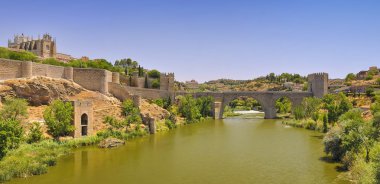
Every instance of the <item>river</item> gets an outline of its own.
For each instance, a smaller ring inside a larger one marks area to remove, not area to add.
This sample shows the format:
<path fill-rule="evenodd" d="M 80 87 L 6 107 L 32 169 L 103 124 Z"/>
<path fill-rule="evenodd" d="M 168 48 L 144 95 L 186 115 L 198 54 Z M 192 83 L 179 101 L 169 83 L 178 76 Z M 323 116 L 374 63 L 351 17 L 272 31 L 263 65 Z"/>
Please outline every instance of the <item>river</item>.
<path fill-rule="evenodd" d="M 101 149 L 94 147 L 83 148 L 75 150 L 73 154 L 64 157 L 59 160 L 57 166 L 50 168 L 48 174 L 22 179 L 14 179 L 9 183 L 68 184 L 82 184 L 89 183 L 93 184 L 114 183 L 147 184 L 259 184 L 283 183 L 287 184 L 334 183 L 338 174 L 336 170 L 337 164 L 329 163 L 321 160 L 324 155 L 321 134 L 316 132 L 295 128 L 287 127 L 281 124 L 281 120 L 265 120 L 261 118 L 252 118 L 252 114 L 239 117 L 221 120 L 207 120 L 203 122 L 184 126 L 171 131 L 129 141 L 126 145 L 115 149 Z"/>

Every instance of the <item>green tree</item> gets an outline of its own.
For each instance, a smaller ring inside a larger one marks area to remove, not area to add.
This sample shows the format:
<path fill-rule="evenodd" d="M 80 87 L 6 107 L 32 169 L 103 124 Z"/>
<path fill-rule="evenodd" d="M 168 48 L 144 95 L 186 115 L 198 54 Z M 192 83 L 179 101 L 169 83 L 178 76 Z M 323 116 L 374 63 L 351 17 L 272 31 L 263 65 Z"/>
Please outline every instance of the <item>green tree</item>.
<path fill-rule="evenodd" d="M 145 76 L 144 87 L 144 88 L 148 88 L 149 87 L 148 84 L 148 78 L 149 77 Z"/>
<path fill-rule="evenodd" d="M 41 128 L 42 128 L 40 124 L 41 123 L 35 122 L 31 124 L 28 135 L 27 136 L 27 140 L 26 138 L 27 143 L 31 144 L 32 143 L 40 142 L 43 138 L 43 134 Z"/>
<path fill-rule="evenodd" d="M 57 139 L 62 136 L 68 136 L 72 134 L 74 132 L 75 128 L 72 123 L 73 117 L 73 107 L 71 103 L 69 102 L 64 102 L 59 100 L 55 100 L 46 108 L 43 115 L 47 126 L 48 128 L 48 132 L 56 139 Z"/>
<path fill-rule="evenodd" d="M 376 102 L 370 105 L 372 106 L 370 107 L 372 114 L 376 114 L 376 113 L 380 112 L 380 103 L 378 102 Z"/>
<path fill-rule="evenodd" d="M 181 96 L 179 99 L 179 111 L 186 120 L 188 123 L 192 123 L 197 122 L 200 120 L 201 116 L 200 110 L 198 109 L 197 102 L 191 95 L 187 95 L 185 96 Z"/>
<path fill-rule="evenodd" d="M 14 98 L 10 99 L 7 99 L 4 104 L 2 108 L 2 110 L 0 110 L 0 114 L 1 118 L 5 119 L 18 120 L 23 119 L 21 118 L 26 118 L 28 114 L 27 111 L 27 106 L 28 104 L 26 100 L 22 99 L 19 99 Z"/>
<path fill-rule="evenodd" d="M 346 82 L 349 82 L 353 80 L 356 80 L 356 75 L 352 73 L 351 73 L 347 74 L 347 75 L 345 79 Z"/>
<path fill-rule="evenodd" d="M 284 97 L 283 97 L 276 100 L 275 106 L 277 110 L 278 113 L 289 113 L 291 112 L 291 108 L 292 106 L 291 102 L 288 98 Z"/>
<path fill-rule="evenodd" d="M 140 114 L 140 111 L 138 107 L 135 107 L 135 106 L 132 100 L 128 99 L 122 103 L 122 107 L 123 115 L 125 116 L 125 120 L 128 125 L 134 123 L 141 123 L 142 121 Z"/>
<path fill-rule="evenodd" d="M 304 117 L 306 118 L 310 118 L 314 116 L 320 110 L 322 102 L 321 99 L 313 97 L 306 97 L 308 98 L 304 98 L 301 104 L 301 106 L 303 109 L 304 113 Z"/>
<path fill-rule="evenodd" d="M 0 118 L 0 159 L 5 156 L 5 155 L 10 149 L 14 149 L 18 148 L 23 136 L 23 129 L 19 121 L 14 119 L 10 119 L 2 120 Z"/>
<path fill-rule="evenodd" d="M 152 88 L 159 89 L 160 87 L 160 81 L 158 79 L 154 79 L 152 82 Z"/>
<path fill-rule="evenodd" d="M 331 124 L 337 121 L 340 115 L 341 115 L 353 108 L 353 106 L 351 102 L 349 100 L 343 93 L 338 93 L 340 94 L 328 94 L 323 97 L 324 106 L 323 106 L 328 112 L 328 118 Z"/>
<path fill-rule="evenodd" d="M 160 72 L 158 70 L 152 69 L 154 70 L 150 70 L 148 73 L 148 75 L 150 78 L 154 78 L 159 79 L 160 77 Z"/>
<path fill-rule="evenodd" d="M 203 97 L 197 98 L 197 105 L 199 110 L 202 117 L 206 117 L 211 116 L 212 110 L 213 98 L 210 96 L 206 96 L 208 97 Z"/>
<path fill-rule="evenodd" d="M 323 115 L 323 131 L 325 134 L 328 130 L 328 115 L 329 114 L 325 113 Z"/>
<path fill-rule="evenodd" d="M 324 148 L 324 152 L 327 154 L 331 154 L 332 159 L 338 161 L 343 157 L 346 151 L 343 147 L 342 144 L 342 139 L 343 133 L 341 128 L 336 126 L 337 127 L 334 127 L 327 132 L 323 139 Z"/>
<path fill-rule="evenodd" d="M 366 89 L 366 94 L 368 97 L 372 97 L 375 96 L 374 92 L 374 88 L 370 87 L 369 87 L 367 88 Z"/>

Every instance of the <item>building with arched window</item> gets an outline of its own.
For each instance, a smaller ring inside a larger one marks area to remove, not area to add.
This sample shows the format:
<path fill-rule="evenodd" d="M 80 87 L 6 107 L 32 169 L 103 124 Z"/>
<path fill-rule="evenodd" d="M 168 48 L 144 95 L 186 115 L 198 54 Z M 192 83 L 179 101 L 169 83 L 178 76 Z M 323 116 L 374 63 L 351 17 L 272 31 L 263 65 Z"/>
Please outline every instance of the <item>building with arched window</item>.
<path fill-rule="evenodd" d="M 71 102 L 74 108 L 73 119 L 73 123 L 75 127 L 74 135 L 74 138 L 77 138 L 85 136 L 93 135 L 93 131 L 94 127 L 93 122 L 93 105 L 92 101 L 86 101 L 76 100 L 78 101 L 73 101 Z"/>

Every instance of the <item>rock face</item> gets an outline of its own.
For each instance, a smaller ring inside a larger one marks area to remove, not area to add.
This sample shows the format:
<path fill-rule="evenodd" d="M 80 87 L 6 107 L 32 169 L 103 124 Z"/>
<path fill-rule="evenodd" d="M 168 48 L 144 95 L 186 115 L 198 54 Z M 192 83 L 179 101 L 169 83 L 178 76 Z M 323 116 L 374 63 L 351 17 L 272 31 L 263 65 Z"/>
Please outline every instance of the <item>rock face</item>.
<path fill-rule="evenodd" d="M 142 116 L 143 120 L 147 120 L 150 118 L 152 118 L 157 121 L 165 119 L 169 117 L 170 115 L 170 113 L 166 110 L 155 104 L 151 104 L 147 101 L 143 99 L 141 102 L 140 108 L 140 112 Z"/>
<path fill-rule="evenodd" d="M 61 79 L 56 79 L 45 77 L 32 77 L 34 78 L 7 80 L 0 84 L 0 97 L 15 97 L 27 99 L 31 105 L 37 106 L 40 105 L 47 105 L 52 101 L 56 99 L 67 100 L 68 97 L 75 95 L 86 89 L 73 82 L 67 80 Z"/>
<path fill-rule="evenodd" d="M 98 146 L 101 148 L 112 148 L 117 147 L 121 145 L 124 145 L 125 143 L 125 141 L 114 138 L 108 138 L 104 140 L 99 143 Z"/>

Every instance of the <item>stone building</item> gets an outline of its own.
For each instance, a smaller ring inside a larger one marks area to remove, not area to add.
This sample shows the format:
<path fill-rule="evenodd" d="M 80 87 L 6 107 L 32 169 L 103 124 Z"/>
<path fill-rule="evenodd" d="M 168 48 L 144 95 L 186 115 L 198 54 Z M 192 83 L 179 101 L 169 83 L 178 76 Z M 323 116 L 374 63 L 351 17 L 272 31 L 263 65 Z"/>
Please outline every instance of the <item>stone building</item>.
<path fill-rule="evenodd" d="M 57 53 L 56 44 L 56 40 L 52 38 L 53 37 L 48 34 L 44 34 L 42 38 L 34 39 L 32 37 L 26 36 L 23 34 L 21 35 L 15 35 L 13 41 L 12 40 L 8 40 L 8 48 L 18 50 L 23 50 L 31 52 L 40 57 L 45 59 L 46 58 L 55 58 L 60 61 L 67 62 L 75 58 L 67 54 Z"/>
<path fill-rule="evenodd" d="M 72 135 L 76 138 L 91 135 L 93 135 L 93 105 L 92 101 L 71 101 L 73 108 L 74 106 L 74 111 L 73 115 L 74 115 L 73 119 L 73 123 L 75 127 L 74 135 Z"/>
<path fill-rule="evenodd" d="M 376 71 L 376 70 L 380 72 L 380 69 L 376 66 L 372 66 L 371 68 L 370 66 L 368 70 L 359 71 L 361 72 L 357 73 L 357 79 L 361 80 L 366 79 L 367 75 L 368 77 L 368 72 L 371 71 Z"/>
<path fill-rule="evenodd" d="M 193 80 L 189 81 L 186 81 L 185 83 L 186 89 L 191 90 L 195 90 L 199 89 L 199 83 L 197 81 Z"/>

